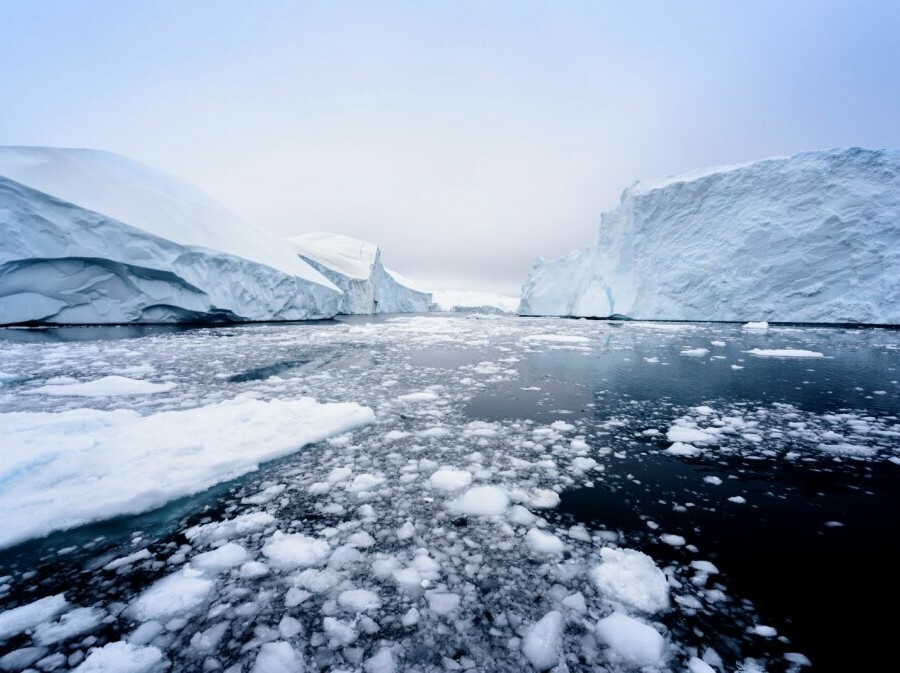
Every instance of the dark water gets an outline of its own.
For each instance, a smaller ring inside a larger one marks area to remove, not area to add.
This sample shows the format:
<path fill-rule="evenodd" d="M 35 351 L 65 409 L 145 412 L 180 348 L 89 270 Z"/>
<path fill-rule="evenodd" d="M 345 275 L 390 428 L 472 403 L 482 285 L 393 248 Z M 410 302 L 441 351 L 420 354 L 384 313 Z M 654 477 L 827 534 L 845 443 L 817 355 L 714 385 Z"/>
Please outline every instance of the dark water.
<path fill-rule="evenodd" d="M 733 594 L 753 603 L 763 621 L 791 639 L 784 651 L 802 652 L 812 660 L 814 671 L 895 671 L 896 607 L 900 602 L 900 466 L 887 462 L 868 462 L 822 456 L 787 462 L 778 456 L 676 458 L 660 453 L 663 444 L 635 436 L 614 472 L 593 486 L 564 492 L 557 513 L 597 527 L 623 531 L 629 537 L 646 533 L 646 551 L 663 565 L 668 561 L 688 562 L 698 556 L 660 542 L 648 529 L 647 520 L 659 525 L 661 531 L 683 535 L 720 568 Z M 816 415 L 850 409 L 880 417 L 900 415 L 897 392 L 898 367 L 897 332 L 871 332 L 864 337 L 886 343 L 886 348 L 859 345 L 854 334 L 812 330 L 813 348 L 834 354 L 834 358 L 798 359 L 755 358 L 742 352 L 754 346 L 752 336 L 710 351 L 728 357 L 727 361 L 679 356 L 679 348 L 691 346 L 690 339 L 670 344 L 667 352 L 654 342 L 636 343 L 634 350 L 610 350 L 589 355 L 566 351 L 536 353 L 518 364 L 522 378 L 483 392 L 471 401 L 467 411 L 472 418 L 494 421 L 528 418 L 547 423 L 568 416 L 604 421 L 622 415 L 635 419 L 634 431 L 657 427 L 664 432 L 672 418 L 669 407 L 731 403 L 753 408 L 783 402 Z M 703 482 L 707 475 L 723 479 L 719 487 Z M 753 361 L 743 369 L 730 368 L 740 358 Z M 709 631 L 727 631 L 730 625 L 710 623 Z M 749 503 L 736 505 L 726 498 L 741 495 Z M 657 357 L 668 365 L 646 363 L 644 357 Z M 599 433 L 592 439 L 601 444 L 605 437 Z M 872 395 L 877 389 L 890 394 Z"/>

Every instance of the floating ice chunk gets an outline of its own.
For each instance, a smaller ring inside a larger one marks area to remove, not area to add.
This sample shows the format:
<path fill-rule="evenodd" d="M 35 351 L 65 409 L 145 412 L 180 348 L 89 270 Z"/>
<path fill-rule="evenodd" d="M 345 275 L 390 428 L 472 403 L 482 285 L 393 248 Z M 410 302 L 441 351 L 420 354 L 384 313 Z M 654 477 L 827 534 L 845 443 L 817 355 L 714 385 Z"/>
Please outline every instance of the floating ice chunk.
<path fill-rule="evenodd" d="M 326 478 L 326 481 L 330 483 L 336 483 L 344 481 L 350 478 L 352 472 L 351 468 L 345 466 L 332 469 Z"/>
<path fill-rule="evenodd" d="M 55 396 L 104 397 L 110 397 L 155 394 L 171 391 L 176 385 L 172 383 L 156 383 L 114 375 L 110 375 L 92 381 L 72 383 L 49 384 L 23 391 L 28 394 L 39 394 Z"/>
<path fill-rule="evenodd" d="M 506 493 L 501 487 L 492 485 L 471 487 L 461 496 L 447 505 L 450 510 L 460 514 L 479 516 L 493 516 L 503 514 L 509 505 L 509 499 Z"/>
<path fill-rule="evenodd" d="M 329 556 L 331 549 L 327 541 L 317 539 L 301 534 L 285 534 L 280 531 L 276 531 L 262 550 L 263 555 L 267 557 L 276 568 L 283 569 L 291 569 L 295 568 L 321 565 Z"/>
<path fill-rule="evenodd" d="M 766 638 L 772 638 L 777 636 L 777 630 L 773 627 L 765 625 L 756 625 L 752 628 L 752 632 L 757 635 Z"/>
<path fill-rule="evenodd" d="M 434 391 L 421 391 L 400 396 L 396 399 L 406 402 L 412 402 L 414 403 L 419 402 L 436 401 L 439 397 Z"/>
<path fill-rule="evenodd" d="M 769 324 L 765 321 L 761 321 L 757 322 L 749 322 L 745 323 L 742 327 L 743 330 L 748 331 L 754 330 L 761 331 L 765 331 L 769 329 Z"/>
<path fill-rule="evenodd" d="M 319 570 L 309 568 L 296 575 L 292 576 L 292 580 L 299 586 L 303 587 L 315 593 L 321 593 L 329 590 L 338 584 L 341 579 L 341 574 L 330 568 Z"/>
<path fill-rule="evenodd" d="M 4 459 L 0 474 L 5 486 L 0 493 L 0 548 L 38 535 L 120 515 L 147 511 L 258 469 L 260 463 L 296 452 L 305 445 L 374 421 L 373 410 L 351 403 L 320 404 L 311 398 L 263 400 L 241 395 L 233 399 L 195 408 L 144 414 L 131 410 L 72 409 L 56 413 L 18 412 L 0 414 L 0 433 Z"/>
<path fill-rule="evenodd" d="M 197 543 L 208 543 L 234 537 L 241 537 L 263 530 L 276 521 L 274 516 L 264 512 L 254 512 L 242 515 L 229 520 L 196 526 L 188 529 L 185 534 L 188 540 Z"/>
<path fill-rule="evenodd" d="M 590 342 L 590 339 L 582 336 L 561 334 L 537 334 L 523 337 L 522 341 L 529 342 L 536 341 L 541 342 L 567 344 L 585 344 Z"/>
<path fill-rule="evenodd" d="M 636 550 L 604 548 L 600 550 L 602 563 L 590 571 L 593 581 L 606 597 L 637 610 L 650 614 L 669 608 L 669 587 L 666 577 L 649 556 Z"/>
<path fill-rule="evenodd" d="M 534 668 L 538 671 L 544 671 L 554 667 L 559 662 L 564 624 L 563 615 L 557 611 L 551 611 L 530 627 L 522 642 L 522 652 Z"/>
<path fill-rule="evenodd" d="M 94 649 L 80 665 L 74 669 L 74 673 L 151 673 L 163 668 L 164 656 L 158 648 L 150 646 L 138 646 L 122 641 L 110 643 L 98 649 Z"/>
<path fill-rule="evenodd" d="M 535 489 L 531 494 L 528 500 L 528 505 L 534 508 L 552 508 L 557 506 L 560 501 L 560 497 L 558 493 L 551 489 Z"/>
<path fill-rule="evenodd" d="M 680 547 L 685 545 L 686 541 L 684 537 L 679 535 L 671 534 L 660 534 L 660 540 L 664 543 L 674 547 Z"/>
<path fill-rule="evenodd" d="M 581 592 L 577 592 L 567 596 L 562 600 L 562 604 L 576 612 L 582 614 L 586 613 L 587 609 L 585 598 Z"/>
<path fill-rule="evenodd" d="M 116 570 L 121 567 L 135 563 L 139 561 L 148 559 L 152 556 L 147 549 L 142 549 L 126 556 L 115 559 L 103 566 L 103 570 L 111 571 Z"/>
<path fill-rule="evenodd" d="M 596 460 L 588 457 L 577 457 L 573 459 L 571 464 L 573 469 L 577 471 L 586 471 L 594 469 L 597 465 Z"/>
<path fill-rule="evenodd" d="M 235 567 L 239 566 L 249 559 L 249 554 L 245 548 L 238 544 L 232 542 L 226 544 L 211 551 L 199 554 L 195 556 L 191 559 L 191 566 L 200 570 L 211 572 L 220 572 Z"/>
<path fill-rule="evenodd" d="M 376 541 L 367 531 L 360 531 L 349 536 L 346 543 L 354 547 L 367 548 L 375 545 Z"/>
<path fill-rule="evenodd" d="M 411 538 L 415 533 L 415 527 L 413 523 L 407 520 L 397 531 L 397 538 L 400 540 L 405 540 Z"/>
<path fill-rule="evenodd" d="M 63 594 L 56 594 L 0 613 L 0 642 L 50 620 L 67 608 L 68 604 Z"/>
<path fill-rule="evenodd" d="M 542 531 L 537 528 L 531 528 L 527 533 L 525 537 L 525 541 L 528 548 L 537 553 L 548 554 L 557 554 L 565 551 L 565 545 L 556 535 Z"/>
<path fill-rule="evenodd" d="M 704 357 L 709 354 L 709 350 L 706 348 L 699 347 L 701 348 L 684 349 L 680 351 L 681 356 L 696 357 Z"/>
<path fill-rule="evenodd" d="M 406 627 L 412 626 L 418 623 L 420 619 L 420 614 L 417 608 L 412 607 L 402 616 L 401 621 L 402 625 Z"/>
<path fill-rule="evenodd" d="M 738 504 L 744 504 L 748 501 L 742 496 L 737 495 L 739 496 L 733 496 L 726 499 L 729 501 Z"/>
<path fill-rule="evenodd" d="M 694 656 L 688 662 L 688 669 L 689 673 L 717 673 L 716 669 L 698 657 Z"/>
<path fill-rule="evenodd" d="M 129 607 L 130 616 L 137 621 L 148 621 L 155 620 L 164 622 L 175 617 L 186 616 L 197 610 L 207 599 L 215 588 L 215 582 L 202 577 L 202 573 L 190 568 L 185 568 L 157 581 L 143 592 Z"/>
<path fill-rule="evenodd" d="M 346 646 L 351 644 L 357 640 L 358 634 L 352 624 L 347 623 L 332 617 L 325 617 L 323 620 L 323 628 L 326 634 L 330 639 L 329 647 L 333 648 Z"/>
<path fill-rule="evenodd" d="M 34 638 L 35 643 L 42 646 L 52 645 L 78 635 L 90 632 L 97 628 L 106 615 L 105 611 L 101 609 L 88 607 L 74 609 L 66 613 L 56 622 L 39 624 L 35 629 Z"/>
<path fill-rule="evenodd" d="M 126 640 L 133 645 L 145 645 L 149 643 L 164 630 L 163 625 L 156 621 L 148 621 L 140 624 L 131 634 L 127 636 Z"/>
<path fill-rule="evenodd" d="M 657 666 L 662 664 L 665 651 L 665 640 L 652 626 L 619 612 L 615 612 L 598 622 L 596 629 L 597 634 L 601 641 L 610 647 L 618 658 L 637 666 Z"/>
<path fill-rule="evenodd" d="M 714 340 L 710 342 L 712 346 L 720 347 L 724 347 L 726 346 L 726 342 L 721 340 Z"/>
<path fill-rule="evenodd" d="M 200 652 L 211 652 L 217 649 L 229 627 L 229 622 L 225 621 L 214 625 L 202 631 L 199 631 L 192 636 L 190 643 L 192 648 Z"/>
<path fill-rule="evenodd" d="M 702 450 L 692 445 L 678 441 L 676 441 L 669 447 L 665 449 L 665 453 L 678 456 L 691 457 L 702 453 Z"/>
<path fill-rule="evenodd" d="M 396 673 L 396 665 L 390 648 L 386 647 L 382 647 L 374 656 L 365 661 L 363 666 L 365 673 Z"/>
<path fill-rule="evenodd" d="M 706 476 L 703 481 L 712 485 L 720 485 L 723 483 L 722 479 L 716 476 Z"/>
<path fill-rule="evenodd" d="M 705 560 L 696 560 L 691 562 L 690 567 L 696 571 L 708 574 L 717 574 L 720 572 L 717 566 L 710 562 Z"/>
<path fill-rule="evenodd" d="M 384 441 L 389 442 L 395 441 L 409 437 L 413 433 L 396 430 L 392 430 L 384 436 Z"/>
<path fill-rule="evenodd" d="M 26 647 L 8 652 L 0 657 L 0 670 L 13 672 L 14 671 L 21 671 L 27 668 L 39 660 L 47 654 L 49 650 L 45 647 Z"/>
<path fill-rule="evenodd" d="M 293 608 L 303 603 L 311 597 L 312 593 L 303 590 L 297 587 L 292 587 L 285 593 L 284 603 L 286 608 Z"/>
<path fill-rule="evenodd" d="M 819 358 L 824 357 L 824 353 L 800 349 L 763 349 L 755 348 L 744 352 L 757 357 L 793 358 Z"/>
<path fill-rule="evenodd" d="M 459 606 L 461 599 L 458 594 L 441 590 L 430 590 L 425 594 L 429 609 L 433 613 L 437 615 L 446 615 L 453 611 Z"/>
<path fill-rule="evenodd" d="M 551 428 L 559 432 L 570 432 L 575 430 L 575 426 L 565 421 L 558 420 L 550 424 Z"/>
<path fill-rule="evenodd" d="M 251 673 L 304 673 L 306 668 L 305 663 L 300 654 L 287 641 L 278 641 L 262 644 Z"/>
<path fill-rule="evenodd" d="M 793 652 L 788 652 L 790 653 L 785 653 L 784 658 L 789 662 L 798 666 L 807 666 L 807 667 L 812 665 L 810 659 L 801 653 Z"/>
<path fill-rule="evenodd" d="M 404 593 L 411 594 L 416 594 L 422 591 L 422 577 L 418 571 L 413 567 L 394 570 L 392 574 L 398 585 L 399 590 Z"/>
<path fill-rule="evenodd" d="M 447 492 L 458 490 L 469 486 L 472 480 L 472 476 L 469 471 L 450 467 L 446 467 L 438 470 L 431 475 L 429 479 L 430 485 L 435 489 Z"/>
<path fill-rule="evenodd" d="M 352 481 L 347 488 L 348 491 L 353 492 L 363 492 L 372 490 L 380 486 L 385 482 L 385 478 L 371 474 L 365 473 L 356 476 Z"/>
<path fill-rule="evenodd" d="M 379 609 L 382 603 L 377 593 L 373 591 L 365 589 L 354 589 L 344 591 L 339 594 L 337 601 L 340 606 L 346 610 L 357 613 Z"/>
<path fill-rule="evenodd" d="M 667 440 L 671 442 L 682 442 L 687 444 L 698 443 L 705 443 L 717 440 L 716 436 L 709 432 L 696 428 L 679 425 L 675 425 L 670 427 L 666 434 Z"/>
<path fill-rule="evenodd" d="M 838 444 L 818 444 L 817 448 L 820 450 L 839 454 L 861 456 L 868 456 L 876 453 L 876 448 L 846 443 L 840 443 Z"/>
<path fill-rule="evenodd" d="M 511 523 L 524 526 L 529 526 L 533 524 L 538 517 L 521 505 L 514 505 L 508 510 L 507 517 Z"/>
<path fill-rule="evenodd" d="M 240 576 L 245 579 L 253 579 L 265 576 L 269 574 L 269 568 L 263 563 L 256 561 L 249 561 L 242 564 L 239 570 Z"/>

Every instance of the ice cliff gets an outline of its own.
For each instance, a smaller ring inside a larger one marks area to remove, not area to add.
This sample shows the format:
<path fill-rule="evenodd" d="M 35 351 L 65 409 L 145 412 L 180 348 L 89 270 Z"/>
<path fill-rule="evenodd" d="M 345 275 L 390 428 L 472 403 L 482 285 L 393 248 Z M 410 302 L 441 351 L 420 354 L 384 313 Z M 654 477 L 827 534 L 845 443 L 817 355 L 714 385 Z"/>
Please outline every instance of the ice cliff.
<path fill-rule="evenodd" d="M 331 233 L 307 233 L 287 239 L 302 259 L 324 275 L 345 293 L 338 312 L 345 314 L 360 314 L 418 312 L 428 312 L 432 304 L 431 293 L 416 287 L 414 283 L 395 272 L 385 268 L 381 262 L 381 251 L 377 245 L 345 236 Z"/>
<path fill-rule="evenodd" d="M 554 260 L 537 259 L 525 284 L 518 312 L 523 315 L 609 316 L 619 314 L 641 319 L 738 320 L 900 324 L 900 151 L 853 149 L 812 152 L 695 172 L 654 182 L 638 183 L 624 192 L 619 206 L 601 217 L 599 238 L 587 248 Z"/>
<path fill-rule="evenodd" d="M 26 147 L 0 147 L 0 324 L 32 322 L 80 324 L 91 323 L 294 320 L 332 317 L 338 311 L 343 295 L 334 284 L 284 247 L 283 240 L 244 223 L 211 198 L 185 182 L 115 154 L 91 150 Z"/>

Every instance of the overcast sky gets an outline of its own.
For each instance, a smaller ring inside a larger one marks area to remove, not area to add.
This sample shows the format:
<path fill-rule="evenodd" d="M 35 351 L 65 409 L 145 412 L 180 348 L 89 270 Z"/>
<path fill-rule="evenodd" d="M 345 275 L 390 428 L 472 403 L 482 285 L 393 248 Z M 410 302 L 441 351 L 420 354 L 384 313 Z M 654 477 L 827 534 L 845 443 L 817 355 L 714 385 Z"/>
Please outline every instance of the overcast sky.
<path fill-rule="evenodd" d="M 554 257 L 586 244 L 596 235 L 600 212 L 615 206 L 622 190 L 640 178 L 653 178 L 705 166 L 838 146 L 900 147 L 900 2 L 830 1 L 676 2 L 527 1 L 365 2 L 40 1 L 0 0 L 0 143 L 109 149 L 179 176 L 200 187 L 248 221 L 281 234 L 332 231 L 378 242 L 388 265 L 434 289 L 486 289 L 517 295 L 534 256 Z"/>

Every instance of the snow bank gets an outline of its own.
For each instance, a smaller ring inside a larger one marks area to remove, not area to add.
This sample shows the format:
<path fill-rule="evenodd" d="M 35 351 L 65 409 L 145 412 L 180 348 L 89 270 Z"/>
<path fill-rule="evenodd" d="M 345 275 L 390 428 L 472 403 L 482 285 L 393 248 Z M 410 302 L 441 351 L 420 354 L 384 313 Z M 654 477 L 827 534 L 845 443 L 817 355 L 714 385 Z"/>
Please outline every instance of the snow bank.
<path fill-rule="evenodd" d="M 192 494 L 257 469 L 259 463 L 289 454 L 308 444 L 374 421 L 373 410 L 351 403 L 320 404 L 311 398 L 265 402 L 245 396 L 189 410 L 162 412 L 146 416 L 127 410 L 76 409 L 57 413 L 14 412 L 0 415 L 0 441 L 5 449 L 0 469 L 0 482 L 6 485 L 0 493 L 0 508 L 6 514 L 0 521 L 0 547 L 54 531 L 120 515 L 150 510 L 176 498 Z"/>
<path fill-rule="evenodd" d="M 290 246 L 298 256 L 326 277 L 345 293 L 338 312 L 344 314 L 366 314 L 428 311 L 432 303 L 431 293 L 417 288 L 412 282 L 396 273 L 385 269 L 381 262 L 381 249 L 375 244 L 337 234 L 316 232 L 299 235 L 287 239 Z"/>
<path fill-rule="evenodd" d="M 286 248 L 281 240 L 242 221 L 218 203 L 185 182 L 120 156 L 101 151 L 31 147 L 0 147 L 0 310 L 0 324 L 32 321 L 50 323 L 103 323 L 256 320 L 290 320 L 331 317 L 337 311 L 342 295 L 336 286 Z"/>
<path fill-rule="evenodd" d="M 518 312 L 525 315 L 611 316 L 618 313 L 641 319 L 696 319 L 900 324 L 900 151 L 849 149 L 812 152 L 688 174 L 624 190 L 619 207 L 602 215 L 599 239 L 586 249 L 555 260 L 537 259 L 525 284 Z"/>

